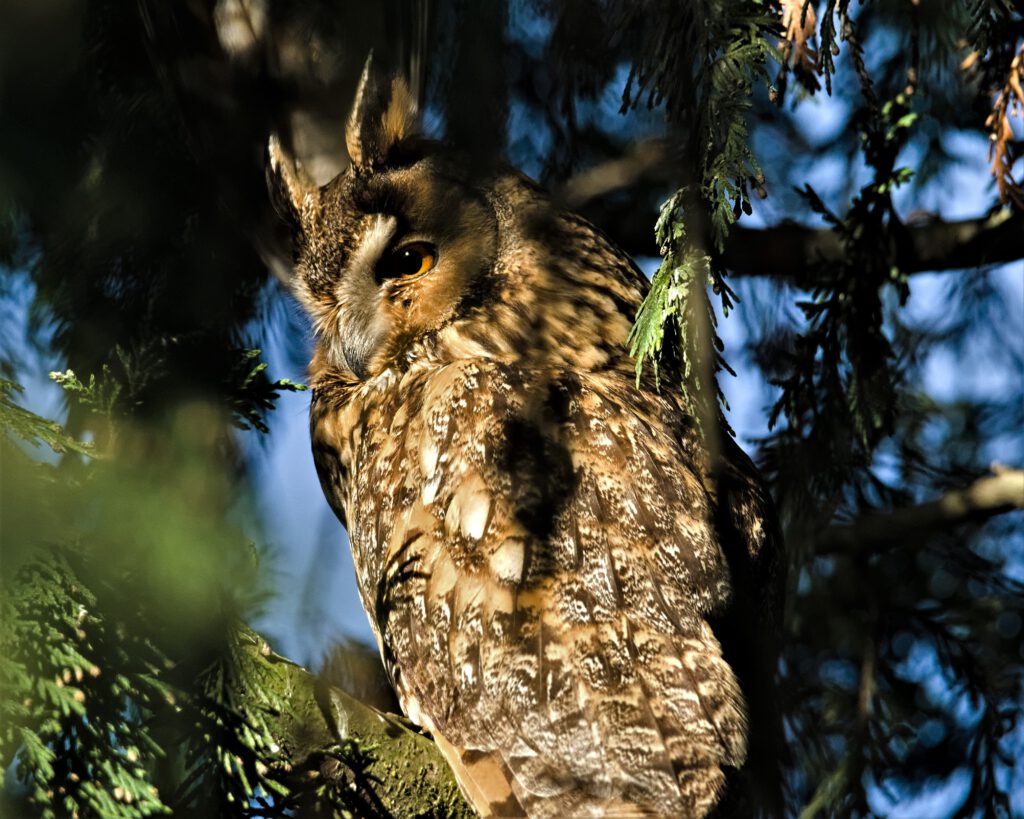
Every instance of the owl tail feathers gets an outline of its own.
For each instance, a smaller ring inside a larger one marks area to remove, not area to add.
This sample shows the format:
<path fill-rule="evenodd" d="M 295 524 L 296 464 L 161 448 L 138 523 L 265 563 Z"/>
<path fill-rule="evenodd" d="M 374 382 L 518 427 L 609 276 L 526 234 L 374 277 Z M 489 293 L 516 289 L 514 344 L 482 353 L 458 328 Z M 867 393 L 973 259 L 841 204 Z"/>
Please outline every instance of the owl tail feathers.
<path fill-rule="evenodd" d="M 346 127 L 346 146 L 353 166 L 357 169 L 370 169 L 389 164 L 398 148 L 405 142 L 418 135 L 420 131 L 419 106 L 404 77 L 400 75 L 388 76 L 374 65 L 374 57 L 371 51 L 364 66 Z"/>
<path fill-rule="evenodd" d="M 688 790 L 686 805 L 674 800 L 655 801 L 649 798 L 632 799 L 624 795 L 597 795 L 583 782 L 563 782 L 561 788 L 543 788 L 543 792 L 533 793 L 524 788 L 499 751 L 478 751 L 454 746 L 435 730 L 432 736 L 448 762 L 465 797 L 482 817 L 527 817 L 531 819 L 561 819 L 589 817 L 607 819 L 638 819 L 642 817 L 672 817 L 676 819 L 696 819 L 713 816 L 717 819 L 740 817 L 744 814 L 728 812 L 724 814 L 714 808 L 721 790 L 720 769 L 707 770 L 701 782 Z"/>
<path fill-rule="evenodd" d="M 448 762 L 465 797 L 482 817 L 526 817 L 528 814 L 512 790 L 512 774 L 498 753 L 476 752 L 469 749 L 460 749 L 451 744 L 439 733 L 435 731 L 432 736 Z"/>

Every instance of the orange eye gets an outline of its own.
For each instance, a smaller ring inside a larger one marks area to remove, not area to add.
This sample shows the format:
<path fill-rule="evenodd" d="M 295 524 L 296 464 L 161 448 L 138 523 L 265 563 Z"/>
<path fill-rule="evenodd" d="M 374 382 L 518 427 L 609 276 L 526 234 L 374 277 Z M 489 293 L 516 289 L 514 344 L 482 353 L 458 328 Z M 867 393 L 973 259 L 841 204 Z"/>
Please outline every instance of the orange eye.
<path fill-rule="evenodd" d="M 435 266 L 437 253 L 435 247 L 425 242 L 414 242 L 395 249 L 384 261 L 382 271 L 385 277 L 394 278 L 412 278 L 429 272 Z"/>

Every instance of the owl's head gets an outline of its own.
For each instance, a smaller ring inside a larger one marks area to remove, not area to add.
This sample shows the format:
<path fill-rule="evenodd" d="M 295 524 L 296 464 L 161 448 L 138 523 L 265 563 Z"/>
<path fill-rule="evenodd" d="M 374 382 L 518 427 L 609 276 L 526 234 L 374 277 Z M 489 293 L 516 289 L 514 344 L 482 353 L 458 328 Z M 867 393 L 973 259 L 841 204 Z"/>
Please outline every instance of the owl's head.
<path fill-rule="evenodd" d="M 403 79 L 382 76 L 366 64 L 345 133 L 351 167 L 322 187 L 315 186 L 273 137 L 270 143 L 269 173 L 272 197 L 293 228 L 296 294 L 312 319 L 323 363 L 359 380 L 373 376 L 406 356 L 416 342 L 439 331 L 479 295 L 494 261 L 498 231 L 495 211 L 482 189 L 465 174 L 451 153 L 421 135 L 416 104 Z"/>
<path fill-rule="evenodd" d="M 419 133 L 417 107 L 404 82 L 375 73 L 368 64 L 360 83 L 345 134 L 351 167 L 322 187 L 315 186 L 275 140 L 271 139 L 269 171 L 272 196 L 293 227 L 295 265 L 294 290 L 312 319 L 318 343 L 312 370 L 335 373 L 346 381 L 365 381 L 390 368 L 402 370 L 419 360 L 439 365 L 458 358 L 484 357 L 587 369 L 611 366 L 622 359 L 631 324 L 648 285 L 632 261 L 585 220 L 554 205 L 533 182 L 508 167 L 485 168 Z"/>

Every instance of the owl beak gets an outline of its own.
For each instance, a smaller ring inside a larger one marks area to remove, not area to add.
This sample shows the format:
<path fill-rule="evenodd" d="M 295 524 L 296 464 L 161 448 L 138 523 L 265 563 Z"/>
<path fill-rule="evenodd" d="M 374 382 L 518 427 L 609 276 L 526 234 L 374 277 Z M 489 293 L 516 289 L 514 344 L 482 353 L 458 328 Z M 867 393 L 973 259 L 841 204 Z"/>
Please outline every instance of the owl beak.
<path fill-rule="evenodd" d="M 354 334 L 349 334 L 342 340 L 340 353 L 344 365 L 360 380 L 364 380 L 367 376 L 367 367 L 371 352 L 365 338 L 361 338 Z"/>
<path fill-rule="evenodd" d="M 379 313 L 379 305 L 371 302 L 367 298 L 368 294 L 364 294 L 363 299 L 354 303 L 350 302 L 336 348 L 340 362 L 361 381 L 373 374 L 372 369 L 373 360 L 387 334 L 387 327 Z"/>

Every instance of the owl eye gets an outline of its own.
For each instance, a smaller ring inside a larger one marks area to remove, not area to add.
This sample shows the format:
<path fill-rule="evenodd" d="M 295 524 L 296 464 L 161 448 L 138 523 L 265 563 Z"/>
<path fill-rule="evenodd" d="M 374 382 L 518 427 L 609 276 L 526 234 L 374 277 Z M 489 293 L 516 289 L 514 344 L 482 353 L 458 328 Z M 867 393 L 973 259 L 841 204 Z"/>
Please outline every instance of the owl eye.
<path fill-rule="evenodd" d="M 435 266 L 437 255 L 436 248 L 428 243 L 424 242 L 413 242 L 396 249 L 383 259 L 380 270 L 382 278 L 413 278 L 429 272 Z"/>

